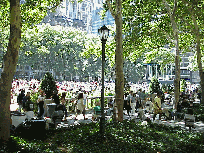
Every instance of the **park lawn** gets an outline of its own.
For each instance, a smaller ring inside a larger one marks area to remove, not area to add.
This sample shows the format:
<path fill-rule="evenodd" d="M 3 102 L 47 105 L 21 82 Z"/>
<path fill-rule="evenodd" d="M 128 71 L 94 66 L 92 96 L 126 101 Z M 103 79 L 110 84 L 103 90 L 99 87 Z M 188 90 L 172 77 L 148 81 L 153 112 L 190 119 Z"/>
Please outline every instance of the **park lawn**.
<path fill-rule="evenodd" d="M 80 152 L 121 152 L 141 153 L 148 152 L 146 153 L 161 152 L 176 152 L 183 153 L 189 152 L 193 153 L 204 152 L 203 137 L 201 133 L 192 133 L 185 131 L 178 127 L 168 127 L 163 125 L 151 124 L 144 126 L 137 124 L 133 121 L 124 120 L 124 123 L 116 123 L 110 122 L 106 124 L 106 129 L 105 133 L 103 137 L 100 136 L 99 131 L 100 128 L 98 123 L 83 124 L 70 127 L 47 131 L 46 138 L 39 140 L 31 140 L 14 136 L 12 136 L 12 140 L 11 142 L 12 148 L 8 149 L 8 152 L 49 152 L 71 152 L 75 153 Z"/>

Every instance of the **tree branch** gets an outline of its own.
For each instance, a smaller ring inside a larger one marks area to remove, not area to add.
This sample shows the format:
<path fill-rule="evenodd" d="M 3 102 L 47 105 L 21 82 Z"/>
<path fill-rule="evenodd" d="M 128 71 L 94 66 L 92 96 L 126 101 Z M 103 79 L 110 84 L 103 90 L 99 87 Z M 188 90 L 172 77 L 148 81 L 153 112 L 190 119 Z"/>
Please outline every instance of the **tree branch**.
<path fill-rule="evenodd" d="M 171 14 L 171 9 L 169 5 L 166 1 L 167 0 L 163 0 L 163 2 L 171 18 L 172 15 Z"/>
<path fill-rule="evenodd" d="M 177 0 L 174 0 L 174 6 L 172 15 L 175 16 L 175 15 L 177 8 Z"/>
<path fill-rule="evenodd" d="M 47 9 L 51 11 L 52 11 L 56 9 L 61 3 L 63 0 L 59 0 L 61 1 L 57 4 L 56 5 L 56 6 L 51 7 L 53 8 Z"/>
<path fill-rule="evenodd" d="M 112 7 L 110 3 L 110 0 L 106 0 L 106 2 L 111 13 L 111 14 L 115 20 L 116 12 L 114 12 Z"/>
<path fill-rule="evenodd" d="M 199 28 L 195 17 L 194 15 L 195 13 L 193 9 L 193 5 L 191 9 L 188 7 L 188 10 L 192 18 L 195 28 L 194 30 L 193 28 L 194 33 L 197 34 L 199 34 Z M 183 3 L 188 4 L 185 0 L 182 0 Z M 189 22 L 184 21 L 186 22 L 184 23 L 186 23 L 190 26 Z M 197 32 L 198 32 L 198 33 L 197 33 Z"/>

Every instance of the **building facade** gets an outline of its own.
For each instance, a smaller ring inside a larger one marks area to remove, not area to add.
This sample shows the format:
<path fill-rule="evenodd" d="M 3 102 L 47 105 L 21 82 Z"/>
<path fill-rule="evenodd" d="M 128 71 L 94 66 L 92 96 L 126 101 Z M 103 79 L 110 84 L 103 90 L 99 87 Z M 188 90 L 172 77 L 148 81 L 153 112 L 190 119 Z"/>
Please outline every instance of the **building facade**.
<path fill-rule="evenodd" d="M 83 2 L 79 2 L 76 0 L 66 0 L 62 2 L 60 6 L 59 5 L 55 11 L 56 12 L 48 12 L 48 14 L 44 19 L 42 23 L 50 23 L 50 25 L 55 26 L 53 25 L 71 26 L 87 32 L 89 34 L 93 33 L 96 34 L 98 33 L 98 29 L 105 24 L 106 26 L 109 25 L 113 26 L 114 24 L 114 19 L 111 15 L 109 11 L 106 13 L 106 17 L 102 21 L 100 14 L 100 12 L 103 8 L 103 2 L 105 2 L 105 0 L 84 0 Z"/>
<path fill-rule="evenodd" d="M 153 76 L 155 76 L 161 82 L 168 83 L 172 83 L 174 82 L 175 74 L 175 64 L 173 63 L 171 64 L 167 64 L 163 71 L 161 70 L 159 65 L 155 63 L 150 63 L 152 64 L 145 64 L 146 68 L 146 71 L 145 80 L 150 81 Z M 181 59 L 180 66 L 180 79 L 183 79 L 189 82 L 194 83 L 199 83 L 200 81 L 199 72 L 197 71 L 191 71 L 188 66 L 189 66 L 189 57 L 193 56 L 195 55 L 191 52 L 187 52 L 189 53 L 185 53 L 181 55 L 180 54 Z"/>

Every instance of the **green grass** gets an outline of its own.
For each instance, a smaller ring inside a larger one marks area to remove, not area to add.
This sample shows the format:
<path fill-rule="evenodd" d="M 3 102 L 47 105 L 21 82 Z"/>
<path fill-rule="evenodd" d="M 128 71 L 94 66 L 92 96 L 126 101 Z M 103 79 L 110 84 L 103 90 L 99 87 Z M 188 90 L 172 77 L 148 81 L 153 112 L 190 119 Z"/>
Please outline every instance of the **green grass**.
<path fill-rule="evenodd" d="M 169 127 L 162 125 L 152 124 L 145 126 L 138 125 L 131 121 L 125 121 L 122 123 L 106 123 L 106 128 L 105 133 L 103 137 L 100 136 L 99 131 L 100 128 L 98 123 L 83 124 L 71 127 L 54 130 L 47 131 L 46 139 L 40 140 L 28 140 L 24 138 L 12 137 L 12 146 L 15 146 L 13 152 L 21 151 L 32 152 L 74 152 L 72 153 L 82 152 L 86 153 L 93 152 L 119 152 L 144 153 L 165 152 L 169 153 L 174 152 L 184 153 L 189 152 L 204 152 L 204 149 L 202 133 L 192 133 L 185 131 L 178 127 Z"/>

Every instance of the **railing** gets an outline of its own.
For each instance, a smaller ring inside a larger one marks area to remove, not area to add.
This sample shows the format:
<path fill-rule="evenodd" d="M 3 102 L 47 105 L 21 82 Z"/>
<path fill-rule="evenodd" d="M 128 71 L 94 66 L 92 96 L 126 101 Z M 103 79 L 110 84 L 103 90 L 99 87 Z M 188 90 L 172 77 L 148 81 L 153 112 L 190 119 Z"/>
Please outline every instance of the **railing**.
<path fill-rule="evenodd" d="M 86 107 L 89 108 L 89 104 L 91 108 L 95 105 L 92 104 L 95 104 L 98 100 L 99 98 L 99 102 L 101 97 L 99 96 L 93 97 L 95 96 L 89 96 L 91 97 L 87 97 Z M 78 99 L 74 98 L 68 98 L 64 99 L 67 101 L 68 109 L 69 112 L 69 106 L 73 106 L 74 102 Z M 110 99 L 114 99 L 114 96 L 104 96 L 104 99 L 107 99 L 107 102 L 106 107 L 108 107 L 108 103 L 110 102 Z"/>

